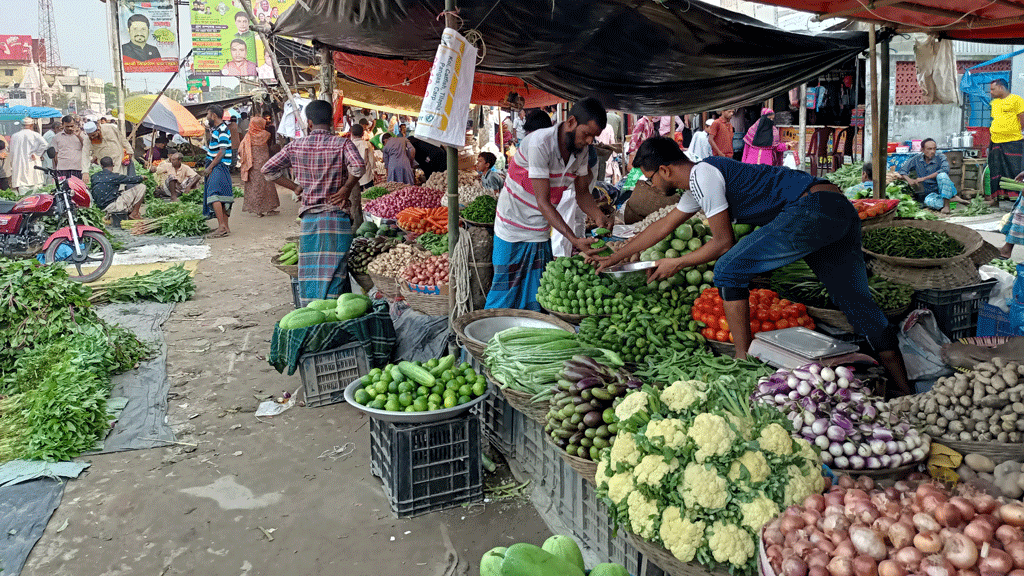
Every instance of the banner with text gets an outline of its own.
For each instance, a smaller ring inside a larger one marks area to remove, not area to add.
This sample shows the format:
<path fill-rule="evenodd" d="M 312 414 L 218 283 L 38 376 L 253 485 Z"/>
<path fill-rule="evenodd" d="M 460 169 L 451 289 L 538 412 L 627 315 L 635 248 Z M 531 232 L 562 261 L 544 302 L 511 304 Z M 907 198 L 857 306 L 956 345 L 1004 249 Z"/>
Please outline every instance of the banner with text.
<path fill-rule="evenodd" d="M 268 51 L 254 30 L 244 10 L 237 1 L 215 3 L 211 0 L 191 0 L 189 5 L 194 59 L 193 73 L 210 76 L 237 76 L 254 77 L 271 82 L 276 81 Z M 259 23 L 273 24 L 284 10 L 294 4 L 295 0 L 253 0 L 252 5 L 253 12 Z"/>
<path fill-rule="evenodd" d="M 119 21 L 123 70 L 127 73 L 148 73 L 175 72 L 179 66 L 178 36 L 174 5 L 174 0 L 151 0 L 151 1 L 119 3 Z"/>

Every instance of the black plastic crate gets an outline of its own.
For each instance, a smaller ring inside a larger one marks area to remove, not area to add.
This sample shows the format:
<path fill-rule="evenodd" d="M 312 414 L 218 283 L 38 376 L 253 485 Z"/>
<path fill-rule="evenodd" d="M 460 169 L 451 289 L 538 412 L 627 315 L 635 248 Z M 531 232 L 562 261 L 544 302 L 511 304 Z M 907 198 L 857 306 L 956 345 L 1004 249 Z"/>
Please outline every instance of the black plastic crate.
<path fill-rule="evenodd" d="M 514 458 L 523 468 L 525 473 L 535 478 L 540 477 L 541 472 L 544 444 L 544 434 L 543 427 L 513 408 L 515 426 L 518 431 L 515 437 L 514 448 Z"/>
<path fill-rule="evenodd" d="M 304 388 L 306 407 L 316 407 L 344 401 L 344 390 L 350 383 L 369 371 L 367 357 L 361 342 L 356 342 L 327 351 L 302 355 L 299 360 L 299 369 Z"/>
<path fill-rule="evenodd" d="M 298 278 L 294 277 L 291 277 L 290 282 L 291 289 L 293 297 L 293 303 L 295 308 L 297 309 L 302 307 L 300 293 L 300 284 Z"/>
<path fill-rule="evenodd" d="M 990 292 L 997 282 L 994 278 L 974 285 L 947 290 L 929 289 L 916 291 L 914 295 L 914 303 L 916 308 L 926 308 L 932 311 L 936 319 L 939 329 L 954 341 L 961 338 L 974 336 L 977 325 L 979 305 L 982 301 L 988 298 Z"/>
<path fill-rule="evenodd" d="M 398 424 L 370 418 L 371 473 L 382 479 L 384 492 L 390 503 L 392 511 L 397 517 L 411 517 L 483 499 L 483 478 L 481 455 L 481 428 L 479 419 L 468 414 L 460 418 L 423 424 Z"/>
<path fill-rule="evenodd" d="M 621 528 L 615 533 L 606 505 L 597 498 L 596 488 L 584 480 L 581 485 L 582 515 L 579 522 L 573 528 L 574 535 L 587 546 L 592 549 L 603 562 L 612 562 L 624 566 L 629 574 L 641 574 L 642 556 L 626 537 L 625 530 Z"/>
<path fill-rule="evenodd" d="M 513 457 L 515 453 L 515 438 L 520 432 L 517 428 L 516 412 L 497 389 L 492 389 L 481 403 L 475 408 L 482 421 L 484 434 L 492 445 L 507 457 Z"/>

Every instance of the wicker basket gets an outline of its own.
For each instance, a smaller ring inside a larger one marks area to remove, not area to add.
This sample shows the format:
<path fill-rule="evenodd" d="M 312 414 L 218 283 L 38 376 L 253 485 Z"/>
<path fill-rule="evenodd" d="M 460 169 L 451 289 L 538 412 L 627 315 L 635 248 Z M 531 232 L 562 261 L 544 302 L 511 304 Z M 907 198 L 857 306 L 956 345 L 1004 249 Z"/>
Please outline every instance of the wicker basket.
<path fill-rule="evenodd" d="M 362 273 L 351 272 L 351 276 L 355 279 L 358 285 L 368 294 L 372 289 L 374 285 L 373 281 L 368 274 Z"/>
<path fill-rule="evenodd" d="M 849 470 L 831 469 L 837 476 L 842 475 L 848 475 L 855 478 L 861 476 L 867 476 L 877 481 L 889 481 L 894 482 L 899 481 L 918 469 L 925 462 L 918 462 L 905 465 L 897 468 L 872 470 Z"/>
<path fill-rule="evenodd" d="M 280 255 L 273 255 L 270 261 L 273 266 L 292 277 L 293 278 L 298 278 L 298 265 L 284 265 L 280 264 L 278 259 Z"/>
<path fill-rule="evenodd" d="M 868 226 L 863 227 L 865 232 L 882 228 L 905 227 L 912 227 L 946 234 L 962 243 L 964 247 L 963 252 L 956 256 L 946 258 L 920 259 L 888 256 L 863 249 L 864 253 L 884 262 L 897 266 L 915 268 L 930 268 L 948 265 L 967 258 L 981 248 L 984 241 L 979 233 L 963 226 L 937 221 L 901 220 L 893 223 Z"/>
<path fill-rule="evenodd" d="M 974 262 L 975 266 L 979 266 L 987 264 L 999 256 L 999 249 L 986 241 L 982 243 L 982 246 L 970 256 L 971 260 Z"/>
<path fill-rule="evenodd" d="M 714 575 L 721 576 L 729 573 L 723 570 L 710 571 L 705 567 L 694 562 L 688 563 L 680 561 L 661 545 L 650 542 L 630 533 L 626 532 L 627 537 L 637 551 L 660 568 L 669 576 L 703 576 Z"/>
<path fill-rule="evenodd" d="M 916 289 L 936 289 L 945 290 L 978 284 L 981 280 L 976 267 L 970 258 L 962 258 L 950 264 L 932 268 L 913 268 L 894 265 L 881 260 L 873 260 L 868 263 L 869 270 L 874 274 L 888 280 L 912 286 Z"/>
<path fill-rule="evenodd" d="M 997 464 L 1011 460 L 1024 460 L 1024 444 L 1018 443 L 1010 443 L 963 441 L 955 441 L 942 438 L 936 438 L 935 442 L 952 449 L 964 455 L 973 453 L 984 455 Z"/>
<path fill-rule="evenodd" d="M 732 357 L 735 355 L 735 346 L 733 343 L 714 341 L 716 340 L 706 340 L 711 349 L 718 355 Z"/>
<path fill-rule="evenodd" d="M 589 483 L 596 486 L 596 476 L 598 463 L 591 460 L 570 455 L 548 439 L 551 444 L 560 457 L 564 460 Z"/>
<path fill-rule="evenodd" d="M 847 318 L 844 313 L 838 310 L 807 306 L 807 314 L 816 320 L 845 332 L 854 333 L 854 328 Z M 899 309 L 882 311 L 888 318 L 901 318 L 910 308 L 910 304 Z"/>
<path fill-rule="evenodd" d="M 398 284 L 396 279 L 372 273 L 369 273 L 368 276 L 379 291 L 387 298 L 392 300 L 397 298 L 399 295 Z"/>
<path fill-rule="evenodd" d="M 399 294 L 409 305 L 414 310 L 430 316 L 448 316 L 450 309 L 449 294 L 426 294 L 409 289 L 404 282 L 398 285 Z"/>
<path fill-rule="evenodd" d="M 582 321 L 587 315 L 563 313 L 544 309 L 548 314 L 557 318 L 574 326 L 579 326 Z"/>
<path fill-rule="evenodd" d="M 878 216 L 861 220 L 862 228 L 872 226 L 887 224 L 892 222 L 895 220 L 897 212 L 897 207 L 894 208 Z"/>
<path fill-rule="evenodd" d="M 480 319 L 496 317 L 508 317 L 527 318 L 544 321 L 569 332 L 575 332 L 574 327 L 568 323 L 555 317 L 535 311 L 512 309 L 487 309 L 472 311 L 457 318 L 452 322 L 452 327 L 461 343 L 477 361 L 483 362 L 485 358 L 484 352 L 486 345 L 466 337 L 465 328 L 471 323 Z"/>
<path fill-rule="evenodd" d="M 546 424 L 546 418 L 549 407 L 549 402 L 531 403 L 532 395 L 528 393 L 507 388 L 500 388 L 503 395 L 511 406 L 522 413 L 528 418 L 542 425 Z M 492 382 L 494 381 L 488 370 L 487 376 Z"/>
<path fill-rule="evenodd" d="M 464 218 L 460 218 L 460 221 L 468 226 L 481 227 L 493 231 L 494 223 L 485 223 L 468 220 Z"/>

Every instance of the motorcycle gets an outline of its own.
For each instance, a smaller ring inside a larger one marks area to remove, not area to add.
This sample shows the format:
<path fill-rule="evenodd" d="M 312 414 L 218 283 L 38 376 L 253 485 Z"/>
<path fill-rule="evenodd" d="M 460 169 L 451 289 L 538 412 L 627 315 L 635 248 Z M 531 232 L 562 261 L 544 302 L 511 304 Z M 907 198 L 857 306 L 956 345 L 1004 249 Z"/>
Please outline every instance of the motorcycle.
<path fill-rule="evenodd" d="M 114 252 L 102 229 L 76 223 L 77 208 L 88 208 L 93 201 L 86 185 L 81 179 L 74 177 L 59 179 L 56 170 L 38 167 L 34 167 L 52 176 L 56 187 L 52 194 L 31 194 L 15 202 L 0 200 L 0 257 L 17 258 L 33 257 L 42 252 L 46 265 L 60 261 L 75 268 L 77 275 L 69 271 L 70 279 L 85 283 L 94 281 L 102 276 L 111 266 Z M 44 220 L 49 215 L 67 223 L 47 237 Z M 45 152 L 52 160 L 57 154 L 52 147 Z"/>

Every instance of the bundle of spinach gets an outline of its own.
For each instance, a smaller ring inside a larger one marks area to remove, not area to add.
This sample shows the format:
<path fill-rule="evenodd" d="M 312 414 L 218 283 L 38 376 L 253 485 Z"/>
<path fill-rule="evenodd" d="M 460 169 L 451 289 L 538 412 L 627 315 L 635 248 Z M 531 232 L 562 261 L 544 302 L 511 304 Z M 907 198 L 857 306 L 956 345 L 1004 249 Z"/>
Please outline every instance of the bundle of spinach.
<path fill-rule="evenodd" d="M 837 309 L 836 305 L 831 301 L 827 290 L 807 264 L 802 259 L 774 271 L 771 278 L 771 288 L 783 297 L 793 301 L 818 308 Z M 904 308 L 910 304 L 914 290 L 910 286 L 894 283 L 874 275 L 868 280 L 869 292 L 882 310 L 896 310 Z"/>
<path fill-rule="evenodd" d="M 142 300 L 151 300 L 159 302 L 182 302 L 191 298 L 195 292 L 195 284 L 189 271 L 184 268 L 183 264 L 179 264 L 170 268 L 158 270 L 142 275 L 136 274 L 131 277 L 121 278 L 96 289 L 90 299 L 93 303 L 110 302 L 134 302 Z"/>
<path fill-rule="evenodd" d="M 165 236 L 172 237 L 181 237 L 200 236 L 210 232 L 201 208 L 193 205 L 184 205 L 182 208 L 161 218 L 160 233 Z"/>
<path fill-rule="evenodd" d="M 183 209 L 187 205 L 180 202 L 171 202 L 159 199 L 154 199 L 146 203 L 146 218 L 160 218 L 179 211 Z"/>
<path fill-rule="evenodd" d="M 179 195 L 179 202 L 189 204 L 202 205 L 204 196 L 204 191 L 201 189 L 194 189 Z"/>
<path fill-rule="evenodd" d="M 861 182 L 862 172 L 863 169 L 862 164 L 852 164 L 843 166 L 834 172 L 826 175 L 826 178 L 842 190 L 844 190 Z"/>

